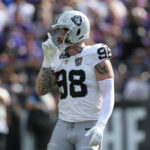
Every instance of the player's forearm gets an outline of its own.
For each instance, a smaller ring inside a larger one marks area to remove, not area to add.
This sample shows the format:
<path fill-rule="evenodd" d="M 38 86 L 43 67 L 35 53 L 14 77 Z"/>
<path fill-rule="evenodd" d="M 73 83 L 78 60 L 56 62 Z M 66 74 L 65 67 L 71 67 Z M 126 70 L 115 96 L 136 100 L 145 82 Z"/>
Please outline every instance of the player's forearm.
<path fill-rule="evenodd" d="M 53 71 L 52 72 L 51 68 L 41 68 L 41 69 L 36 80 L 36 86 L 35 84 L 36 92 L 38 95 L 44 95 L 48 93 L 51 89 L 51 88 L 53 85 L 55 81 L 55 79 Z"/>
<path fill-rule="evenodd" d="M 103 101 L 100 114 L 99 121 L 98 120 L 99 124 L 103 124 L 105 126 L 111 115 L 113 110 L 114 104 L 114 80 L 113 78 L 109 78 L 98 82 L 101 94 L 103 98 Z"/>

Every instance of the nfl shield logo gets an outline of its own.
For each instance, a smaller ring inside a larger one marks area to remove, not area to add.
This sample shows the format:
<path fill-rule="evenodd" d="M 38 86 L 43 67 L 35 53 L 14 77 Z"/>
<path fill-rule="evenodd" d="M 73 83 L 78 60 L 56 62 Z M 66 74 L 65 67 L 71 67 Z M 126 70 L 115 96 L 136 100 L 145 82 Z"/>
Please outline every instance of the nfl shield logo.
<path fill-rule="evenodd" d="M 82 57 L 78 58 L 76 58 L 75 61 L 75 65 L 77 66 L 81 65 L 82 61 Z"/>

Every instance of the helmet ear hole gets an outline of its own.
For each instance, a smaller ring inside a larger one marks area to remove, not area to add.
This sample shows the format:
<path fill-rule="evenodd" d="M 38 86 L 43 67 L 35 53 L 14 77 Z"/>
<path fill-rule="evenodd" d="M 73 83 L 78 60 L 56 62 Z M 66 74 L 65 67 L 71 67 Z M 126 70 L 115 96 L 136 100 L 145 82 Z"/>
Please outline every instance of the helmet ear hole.
<path fill-rule="evenodd" d="M 76 34 L 77 36 L 80 35 L 81 30 L 79 29 L 78 29 Z"/>

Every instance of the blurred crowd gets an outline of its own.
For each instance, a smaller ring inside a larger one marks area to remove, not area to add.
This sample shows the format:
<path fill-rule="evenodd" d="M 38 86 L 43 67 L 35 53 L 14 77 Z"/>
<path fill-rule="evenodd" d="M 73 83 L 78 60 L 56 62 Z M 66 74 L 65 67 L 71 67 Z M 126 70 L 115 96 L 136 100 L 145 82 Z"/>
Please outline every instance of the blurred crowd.
<path fill-rule="evenodd" d="M 9 133 L 6 138 L 6 150 L 25 150 L 24 145 L 21 141 L 22 133 L 20 133 L 20 128 L 22 128 L 21 132 L 27 129 L 33 135 L 36 145 L 34 150 L 45 150 L 44 144 L 50 136 L 51 131 L 56 120 L 56 107 L 54 103 L 54 98 L 57 97 L 57 91 L 54 91 L 45 97 L 40 97 L 36 95 L 34 87 L 36 77 L 41 67 L 43 56 L 41 48 L 41 43 L 47 39 L 47 34 L 51 29 L 51 25 L 60 13 L 66 10 L 78 10 L 86 14 L 90 21 L 91 25 L 91 31 L 90 38 L 85 42 L 88 44 L 101 43 L 101 42 L 106 44 L 112 49 L 112 63 L 115 74 L 115 85 L 116 101 L 129 100 L 148 100 L 150 96 L 150 17 L 150 2 L 146 0 L 71 0 L 0 0 L 0 86 L 7 90 L 9 93 L 11 98 L 9 106 L 4 104 L 7 108 L 8 117 L 7 118 Z M 38 125 L 45 128 L 39 133 L 39 128 L 34 126 Z M 42 137 L 44 138 L 43 145 L 38 144 Z M 42 119 L 47 123 L 41 124 L 37 121 Z M 26 127 L 24 127 L 24 123 L 26 120 Z M 8 131 L 2 134 L 7 134 Z M 0 132 L 0 139 L 1 137 L 1 130 Z"/>

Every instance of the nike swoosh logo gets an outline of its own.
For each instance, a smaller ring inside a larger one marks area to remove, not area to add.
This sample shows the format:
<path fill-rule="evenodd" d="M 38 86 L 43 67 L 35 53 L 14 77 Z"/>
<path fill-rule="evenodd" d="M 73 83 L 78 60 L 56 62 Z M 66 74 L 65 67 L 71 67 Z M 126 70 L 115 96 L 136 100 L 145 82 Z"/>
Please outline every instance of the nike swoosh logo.
<path fill-rule="evenodd" d="M 85 128 L 86 131 L 92 129 L 90 128 Z"/>

